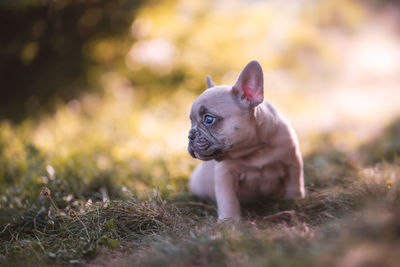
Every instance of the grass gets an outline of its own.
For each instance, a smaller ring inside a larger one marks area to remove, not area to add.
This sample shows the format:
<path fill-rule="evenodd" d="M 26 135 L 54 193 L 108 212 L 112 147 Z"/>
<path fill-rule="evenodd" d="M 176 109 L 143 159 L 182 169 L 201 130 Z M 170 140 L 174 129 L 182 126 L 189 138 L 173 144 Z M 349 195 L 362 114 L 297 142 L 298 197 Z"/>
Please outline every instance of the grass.
<path fill-rule="evenodd" d="M 93 266 L 321 266 L 396 266 L 400 256 L 397 249 L 400 238 L 400 216 L 398 210 L 400 199 L 398 143 L 400 133 L 399 120 L 395 120 L 378 136 L 348 152 L 336 144 L 338 133 L 330 132 L 308 140 L 308 148 L 304 155 L 307 198 L 294 201 L 280 200 L 243 206 L 243 222 L 234 225 L 217 223 L 215 204 L 202 202 L 189 194 L 187 186 L 190 174 L 196 164 L 185 152 L 187 123 L 186 112 L 194 96 L 180 92 L 167 103 L 134 109 L 141 103 L 140 97 L 133 97 L 134 90 L 116 86 L 106 90 L 103 96 L 87 95 L 66 105 L 61 105 L 55 114 L 39 119 L 29 118 L 20 124 L 0 121 L 0 266 L 40 265 L 45 266 L 86 265 Z M 50 189 L 50 194 L 44 194 L 43 187 Z"/>
<path fill-rule="evenodd" d="M 53 209 L 47 210 L 41 209 L 31 210 L 14 220 L 5 231 L 10 241 L 2 247 L 5 252 L 28 246 L 30 251 L 37 256 L 36 252 L 46 257 L 54 258 L 60 261 L 71 261 L 82 256 L 90 258 L 96 255 L 98 248 L 103 246 L 113 248 L 124 246 L 130 241 L 140 240 L 149 235 L 159 234 L 165 231 L 179 232 L 189 221 L 185 220 L 184 211 L 166 203 L 156 195 L 144 201 L 139 202 L 132 199 L 121 201 L 114 201 L 107 204 L 98 204 L 88 205 L 83 212 L 75 212 L 71 210 L 66 214 L 59 213 Z M 20 256 L 18 250 L 14 256 Z M 22 250 L 21 252 L 26 255 L 26 251 Z"/>
<path fill-rule="evenodd" d="M 323 136 L 320 141 L 325 143 L 323 149 L 314 151 L 305 157 L 305 167 L 308 195 L 306 199 L 293 201 L 280 200 L 243 207 L 244 219 L 242 223 L 234 225 L 216 223 L 216 205 L 199 201 L 188 193 L 185 184 L 187 180 L 161 184 L 158 189 L 148 190 L 140 194 L 114 182 L 109 178 L 98 178 L 96 187 L 88 183 L 79 190 L 73 185 L 74 181 L 53 177 L 55 171 L 40 158 L 40 153 L 33 148 L 27 149 L 28 157 L 33 157 L 30 163 L 45 169 L 48 180 L 46 185 L 52 193 L 41 191 L 39 186 L 33 187 L 31 195 L 21 191 L 24 185 L 9 187 L 1 197 L 1 265 L 23 265 L 27 263 L 46 265 L 68 265 L 72 264 L 138 266 L 320 266 L 394 266 L 400 256 L 396 248 L 400 240 L 400 214 L 398 210 L 400 203 L 400 187 L 398 181 L 400 170 L 396 157 L 382 158 L 383 163 L 369 166 L 350 158 L 346 153 L 338 151 Z M 359 150 L 367 149 L 365 144 Z M 388 127 L 391 131 L 397 127 Z M 376 146 L 376 140 L 370 146 Z"/>
<path fill-rule="evenodd" d="M 243 222 L 234 225 L 217 223 L 215 204 L 202 202 L 189 194 L 187 186 L 190 174 L 196 164 L 186 153 L 180 141 L 185 118 L 167 121 L 161 108 L 153 107 L 138 112 L 130 107 L 137 101 L 129 97 L 130 92 L 114 90 L 105 93 L 104 99 L 93 100 L 93 96 L 85 96 L 77 103 L 61 106 L 55 115 L 36 121 L 29 119 L 19 124 L 4 121 L 0 123 L 0 241 L 1 266 L 36 265 L 53 265 L 158 266 L 336 266 L 394 266 L 400 255 L 395 248 L 400 240 L 400 216 L 398 210 L 400 199 L 398 145 L 399 121 L 395 120 L 380 135 L 352 151 L 338 150 L 331 132 L 312 139 L 312 146 L 304 156 L 307 198 L 294 201 L 280 200 L 243 206 Z M 181 96 L 176 106 L 183 109 L 190 96 Z M 144 128 L 137 128 L 137 121 L 144 124 Z M 128 115 L 121 117 L 120 108 Z M 185 114 L 183 110 L 172 111 Z"/>

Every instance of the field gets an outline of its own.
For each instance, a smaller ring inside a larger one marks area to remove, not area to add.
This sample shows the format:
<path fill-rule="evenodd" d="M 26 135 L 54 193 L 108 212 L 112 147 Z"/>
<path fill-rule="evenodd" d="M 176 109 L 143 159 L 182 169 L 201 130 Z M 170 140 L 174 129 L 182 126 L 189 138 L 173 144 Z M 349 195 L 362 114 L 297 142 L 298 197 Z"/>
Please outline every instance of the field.
<path fill-rule="evenodd" d="M 388 8 L 361 4 L 357 1 L 301 1 L 305 6 L 294 8 L 276 1 L 271 3 L 239 4 L 230 6 L 230 15 L 223 15 L 218 8 L 226 10 L 224 4 L 216 5 L 206 1 L 166 1 L 155 4 L 144 4 L 139 10 L 130 30 L 134 36 L 134 42 L 124 39 L 120 42 L 107 39 L 94 44 L 92 54 L 100 67 L 88 70 L 90 81 L 94 79 L 99 82 L 85 85 L 97 90 L 84 90 L 70 99 L 55 98 L 50 111 L 22 115 L 23 119 L 4 118 L 0 121 L 0 266 L 69 266 L 361 266 L 398 266 L 400 258 L 400 107 L 397 100 L 400 81 L 400 39 L 397 26 L 399 14 Z M 242 207 L 243 220 L 239 223 L 217 223 L 216 205 L 196 198 L 188 192 L 188 179 L 197 163 L 186 151 L 187 135 L 190 125 L 188 114 L 192 102 L 205 86 L 205 74 L 210 73 L 217 84 L 232 84 L 240 70 L 249 60 L 255 58 L 261 62 L 265 73 L 265 97 L 290 119 L 299 136 L 305 167 L 306 198 L 298 200 L 275 200 Z M 233 32 L 224 31 L 226 25 L 232 25 Z M 279 31 L 274 31 L 274 22 L 280 25 Z M 119 49 L 126 52 L 123 57 L 117 53 Z M 225 21 L 218 25 L 221 15 Z"/>
<path fill-rule="evenodd" d="M 395 121 L 385 131 L 382 137 L 369 144 L 361 146 L 357 152 L 367 156 L 361 163 L 354 156 L 334 149 L 327 135 L 320 139 L 316 149 L 305 155 L 305 171 L 308 194 L 306 199 L 294 201 L 273 201 L 243 208 L 245 218 L 241 224 L 218 224 L 216 220 L 216 208 L 214 204 L 201 202 L 190 195 L 187 190 L 187 174 L 168 171 L 168 165 L 176 166 L 183 163 L 159 161 L 138 173 L 130 173 L 124 162 L 111 161 L 106 172 L 98 172 L 86 155 L 82 158 L 72 155 L 65 159 L 52 159 L 51 165 L 45 161 L 50 161 L 33 145 L 21 145 L 21 151 L 11 151 L 13 160 L 21 159 L 20 164 L 28 162 L 25 166 L 15 166 L 7 171 L 22 172 L 29 177 L 8 188 L 2 199 L 1 214 L 2 264 L 14 266 L 28 262 L 39 264 L 86 264 L 90 266 L 104 265 L 189 266 L 193 265 L 274 266 L 318 266 L 326 264 L 330 266 L 395 266 L 399 259 L 398 249 L 400 220 L 399 210 L 400 190 L 398 182 L 399 168 L 397 155 L 399 148 L 400 121 Z M 3 124 L 3 138 L 11 128 Z M 134 185 L 123 186 L 123 179 L 130 180 Z M 18 147 L 20 139 L 13 139 L 13 148 Z M 160 176 L 154 177 L 152 171 Z M 9 145 L 2 143 L 3 148 Z"/>

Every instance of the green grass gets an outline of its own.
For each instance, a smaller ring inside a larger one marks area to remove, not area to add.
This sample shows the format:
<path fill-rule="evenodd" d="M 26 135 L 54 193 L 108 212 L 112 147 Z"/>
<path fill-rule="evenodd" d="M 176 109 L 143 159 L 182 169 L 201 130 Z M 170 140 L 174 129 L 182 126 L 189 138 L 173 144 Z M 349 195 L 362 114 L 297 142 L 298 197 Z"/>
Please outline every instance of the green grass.
<path fill-rule="evenodd" d="M 356 151 L 341 151 L 335 148 L 328 133 L 315 141 L 315 148 L 305 156 L 305 174 L 308 193 L 305 199 L 292 201 L 279 200 L 242 206 L 243 220 L 240 224 L 218 223 L 215 204 L 202 202 L 189 194 L 187 187 L 188 178 L 194 165 L 186 154 L 168 159 L 161 155 L 152 159 L 138 157 L 133 168 L 128 162 L 111 157 L 106 169 L 98 162 L 98 150 L 111 149 L 119 144 L 104 142 L 101 149 L 95 145 L 90 149 L 83 146 L 81 155 L 73 149 L 62 158 L 53 150 L 32 143 L 29 135 L 36 130 L 30 126 L 3 124 L 0 129 L 2 136 L 0 143 L 1 153 L 0 170 L 2 182 L 0 204 L 0 264 L 14 266 L 30 264 L 43 265 L 61 265 L 88 264 L 112 266 L 333 266 L 395 266 L 400 259 L 398 245 L 400 241 L 400 186 L 399 182 L 400 170 L 397 145 L 399 133 L 399 121 L 395 120 L 382 135 L 368 144 L 364 144 Z M 50 196 L 41 195 L 43 185 L 51 190 Z M 379 155 L 371 152 L 379 147 Z M 181 172 L 175 169 L 180 164 Z M 88 146 L 92 145 L 87 138 Z"/>
<path fill-rule="evenodd" d="M 90 263 L 109 264 L 109 258 L 117 256 L 114 260 L 123 266 L 190 266 L 194 265 L 207 266 L 316 266 L 326 264 L 339 266 L 345 261 L 361 261 L 360 265 L 372 262 L 393 267 L 400 255 L 391 249 L 400 239 L 400 216 L 398 209 L 400 202 L 400 189 L 396 181 L 389 182 L 394 173 L 398 178 L 399 170 L 396 162 L 372 169 L 373 173 L 365 174 L 365 169 L 346 163 L 346 155 L 334 151 L 311 155 L 306 158 L 306 174 L 309 193 L 306 199 L 294 201 L 276 201 L 243 207 L 245 220 L 239 225 L 217 224 L 214 204 L 200 202 L 189 195 L 187 190 L 165 193 L 163 199 L 157 190 L 138 196 L 128 190 L 120 190 L 111 201 L 94 201 L 90 206 L 84 198 L 59 199 L 57 191 L 64 186 L 54 181 L 50 186 L 57 211 L 48 198 L 38 195 L 20 204 L 11 201 L 2 203 L 1 250 L 3 264 L 23 264 L 27 261 L 50 265 L 59 264 Z M 319 166 L 315 157 L 324 157 L 325 165 Z M 363 256 L 361 260 L 350 254 L 355 250 Z M 369 250 L 374 251 L 375 257 L 370 258 Z M 331 176 L 332 169 L 341 175 Z M 96 199 L 96 191 L 92 191 L 92 199 Z M 104 188 L 112 186 L 103 181 Z M 71 214 L 69 210 L 75 210 L 77 215 Z M 6 200 L 13 197 L 7 194 Z"/>

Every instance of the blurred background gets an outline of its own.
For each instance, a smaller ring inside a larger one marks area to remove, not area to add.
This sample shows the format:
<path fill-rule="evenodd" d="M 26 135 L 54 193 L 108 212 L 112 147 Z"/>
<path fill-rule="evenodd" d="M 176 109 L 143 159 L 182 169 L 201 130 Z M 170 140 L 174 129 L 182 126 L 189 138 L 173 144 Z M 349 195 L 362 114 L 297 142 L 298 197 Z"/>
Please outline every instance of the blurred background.
<path fill-rule="evenodd" d="M 166 190 L 184 190 L 191 171 L 198 162 L 190 158 L 186 151 L 189 124 L 188 113 L 192 102 L 205 88 L 205 75 L 210 73 L 217 84 L 232 84 L 243 67 L 251 60 L 257 59 L 263 67 L 265 76 L 265 97 L 287 116 L 297 131 L 305 156 L 321 143 L 315 141 L 327 132 L 330 142 L 339 150 L 350 151 L 373 138 L 400 114 L 399 95 L 400 73 L 400 11 L 398 1 L 290 0 L 281 1 L 175 0 L 102 0 L 80 1 L 13 0 L 0 2 L 0 95 L 0 171 L 0 193 L 22 197 L 38 191 L 43 184 L 52 184 L 60 189 L 60 197 L 69 192 L 79 198 L 106 186 L 111 191 L 115 183 L 139 191 L 159 185 Z M 398 142 L 394 146 L 394 151 L 400 149 Z"/>

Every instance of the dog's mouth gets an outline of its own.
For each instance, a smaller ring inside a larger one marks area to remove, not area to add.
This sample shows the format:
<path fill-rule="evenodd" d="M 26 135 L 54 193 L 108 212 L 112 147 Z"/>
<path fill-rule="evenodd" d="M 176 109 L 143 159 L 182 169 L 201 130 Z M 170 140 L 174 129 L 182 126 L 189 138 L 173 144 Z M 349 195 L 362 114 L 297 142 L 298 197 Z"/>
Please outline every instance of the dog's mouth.
<path fill-rule="evenodd" d="M 193 158 L 196 158 L 202 160 L 206 160 L 217 159 L 223 156 L 223 151 L 221 147 L 217 145 L 209 143 L 205 138 L 199 138 L 199 141 L 189 141 L 188 150 L 188 151 Z"/>
<path fill-rule="evenodd" d="M 209 130 L 199 126 L 197 130 L 192 128 L 189 132 L 189 136 L 188 151 L 192 157 L 202 160 L 209 160 L 214 159 L 218 160 L 220 158 L 224 155 L 224 145 L 214 136 L 208 131 Z"/>

